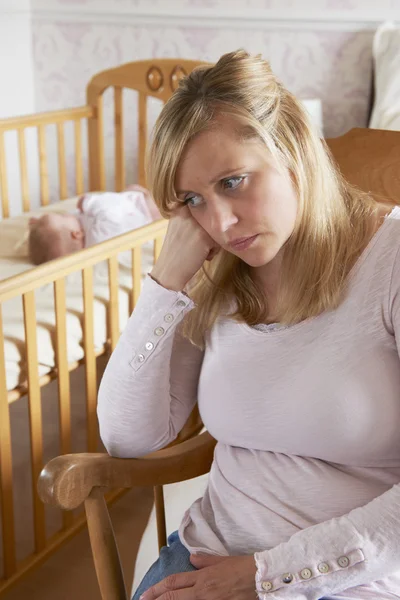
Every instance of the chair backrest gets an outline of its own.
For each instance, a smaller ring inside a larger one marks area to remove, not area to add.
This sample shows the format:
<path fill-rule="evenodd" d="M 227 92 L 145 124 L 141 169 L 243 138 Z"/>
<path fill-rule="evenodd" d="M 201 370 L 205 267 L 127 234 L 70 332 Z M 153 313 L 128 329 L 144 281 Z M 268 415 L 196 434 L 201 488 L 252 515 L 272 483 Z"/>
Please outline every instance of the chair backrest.
<path fill-rule="evenodd" d="M 326 140 L 329 147 L 341 171 L 347 180 L 367 192 L 372 192 L 378 200 L 400 203 L 400 132 L 368 129 L 352 129 L 343 136 Z"/>
<path fill-rule="evenodd" d="M 179 81 L 188 74 L 196 67 L 205 63 L 198 61 L 175 59 L 153 59 L 128 63 L 99 73 L 92 78 L 87 87 L 87 103 L 93 110 L 93 116 L 89 122 L 90 190 L 105 190 L 105 169 L 103 107 L 103 96 L 105 89 L 114 87 L 115 156 L 115 188 L 117 192 L 125 188 L 124 131 L 124 116 L 122 96 L 124 88 L 138 91 L 138 180 L 140 184 L 145 185 L 145 166 L 146 144 L 148 136 L 147 123 L 147 98 L 152 95 L 165 103 L 179 85 Z"/>

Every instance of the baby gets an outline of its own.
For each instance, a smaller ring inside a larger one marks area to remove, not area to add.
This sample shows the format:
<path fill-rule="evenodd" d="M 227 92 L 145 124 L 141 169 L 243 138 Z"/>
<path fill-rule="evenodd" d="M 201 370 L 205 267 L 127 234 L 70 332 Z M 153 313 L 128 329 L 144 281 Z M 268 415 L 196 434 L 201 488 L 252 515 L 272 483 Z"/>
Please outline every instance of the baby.
<path fill-rule="evenodd" d="M 38 218 L 31 218 L 29 222 L 29 236 L 28 240 L 30 261 L 38 265 L 53 259 L 72 253 L 145 225 L 161 217 L 155 204 L 148 190 L 137 185 L 129 187 L 126 192 L 116 193 L 107 192 L 86 194 L 79 199 L 77 205 L 77 210 L 73 212 L 49 212 Z"/>

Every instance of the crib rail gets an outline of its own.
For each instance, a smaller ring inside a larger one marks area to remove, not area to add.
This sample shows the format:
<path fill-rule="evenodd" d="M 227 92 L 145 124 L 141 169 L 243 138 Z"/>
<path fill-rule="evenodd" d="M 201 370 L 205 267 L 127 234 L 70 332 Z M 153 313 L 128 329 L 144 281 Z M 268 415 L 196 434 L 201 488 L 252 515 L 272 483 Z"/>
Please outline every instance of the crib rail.
<path fill-rule="evenodd" d="M 43 464 L 44 442 L 42 405 L 45 385 L 56 379 L 58 388 L 59 453 L 70 453 L 72 444 L 71 387 L 70 374 L 81 366 L 85 374 L 86 422 L 86 448 L 89 452 L 98 450 L 98 435 L 96 413 L 97 359 L 114 349 L 120 333 L 118 279 L 118 253 L 131 251 L 132 284 L 129 290 L 129 310 L 133 309 L 138 299 L 141 287 L 142 244 L 154 240 L 154 260 L 158 257 L 166 230 L 166 221 L 160 221 L 67 257 L 56 260 L 0 282 L 0 508 L 3 563 L 0 567 L 0 595 L 30 569 L 35 566 L 84 525 L 84 518 L 66 512 L 62 517 L 62 529 L 52 536 L 47 535 L 45 511 L 36 494 L 36 479 Z M 88 191 L 123 190 L 129 181 L 145 185 L 145 156 L 151 124 L 162 104 L 167 101 L 184 76 L 204 62 L 179 59 L 149 59 L 125 64 L 96 74 L 87 85 L 86 106 L 65 110 L 0 120 L 0 218 L 6 218 Z M 19 405 L 14 401 L 28 401 L 34 533 L 34 552 L 21 562 L 17 555 L 18 525 L 16 521 L 14 467 L 12 448 L 14 433 L 10 416 Z M 11 390 L 7 390 L 2 312 L 4 302 L 22 299 L 28 372 L 26 382 Z M 35 291 L 48 284 L 54 299 L 55 324 L 52 341 L 55 355 L 55 368 L 43 376 L 38 374 L 38 325 L 36 316 Z M 83 359 L 67 362 L 67 332 L 68 312 L 66 298 L 67 277 L 73 273 L 81 273 L 83 309 L 81 316 Z M 107 338 L 103 348 L 94 345 L 94 267 L 104 260 L 108 265 Z M 134 131 L 128 131 L 131 123 Z"/>
<path fill-rule="evenodd" d="M 66 199 L 69 195 L 82 193 L 84 189 L 82 139 L 82 120 L 89 119 L 93 116 L 93 110 L 89 105 L 60 111 L 54 111 L 14 118 L 0 119 L 0 188 L 2 212 L 2 218 L 8 218 L 10 214 L 9 173 L 11 169 L 7 162 L 10 153 L 6 150 L 5 135 L 9 132 L 15 132 L 18 140 L 18 156 L 23 213 L 31 210 L 31 188 L 29 184 L 28 165 L 26 143 L 27 131 L 33 129 L 37 132 L 37 153 L 39 164 L 40 203 L 43 206 L 48 205 L 50 201 L 49 182 L 48 156 L 46 141 L 46 131 L 48 126 L 52 125 L 56 126 L 57 140 L 59 191 L 59 199 Z M 75 188 L 69 192 L 67 184 L 67 175 L 65 141 L 65 123 L 72 121 L 74 126 Z"/>
<path fill-rule="evenodd" d="M 126 64 L 100 73 L 94 76 L 87 86 L 87 106 L 0 120 L 0 189 L 2 218 L 8 218 L 17 195 L 16 188 L 20 197 L 20 212 L 28 212 L 37 206 L 37 196 L 41 206 L 46 206 L 54 200 L 62 200 L 85 191 L 101 191 L 107 189 L 107 170 L 113 181 L 108 180 L 108 187 L 120 192 L 127 184 L 126 164 L 137 158 L 137 172 L 134 180 L 145 186 L 145 160 L 149 129 L 148 122 L 149 96 L 165 102 L 177 87 L 182 78 L 202 63 L 198 61 L 163 59 L 140 61 Z M 124 100 L 125 88 L 137 93 L 137 147 L 133 151 L 126 153 L 126 125 L 131 116 L 125 119 Z M 110 122 L 114 130 L 107 137 L 106 126 L 104 92 L 110 88 L 113 93 L 113 108 Z M 111 136 L 114 140 L 113 156 L 107 155 L 106 141 Z M 57 161 L 48 150 L 49 142 L 56 144 Z M 83 148 L 83 122 L 87 129 L 87 152 Z M 71 121 L 73 125 L 73 136 L 66 137 L 66 126 Z M 31 163 L 33 153 L 38 163 L 37 167 Z M 85 184 L 86 170 L 88 176 Z M 56 130 L 49 132 L 50 127 Z"/>
<path fill-rule="evenodd" d="M 75 519 L 71 513 L 64 513 L 61 531 L 49 538 L 46 534 L 45 512 L 36 492 L 36 482 L 43 465 L 43 447 L 41 387 L 53 377 L 58 379 L 58 392 L 60 443 L 61 453 L 71 452 L 71 425 L 69 372 L 83 363 L 85 367 L 86 385 L 87 452 L 97 451 L 99 441 L 96 412 L 97 377 L 95 357 L 114 349 L 120 333 L 118 283 L 118 253 L 132 251 L 132 287 L 130 291 L 130 310 L 134 307 L 139 295 L 141 283 L 141 247 L 146 242 L 154 240 L 154 260 L 157 259 L 168 222 L 161 220 L 151 224 L 76 253 L 50 262 L 0 282 L 0 497 L 3 546 L 3 577 L 0 581 L 0 594 L 27 570 L 42 560 L 85 522 L 81 517 Z M 12 457 L 10 427 L 10 403 L 27 392 L 28 396 L 30 431 L 30 441 L 35 553 L 20 564 L 16 558 L 16 548 L 13 503 Z M 4 302 L 22 297 L 23 304 L 28 372 L 28 388 L 7 392 L 4 348 L 4 336 L 1 315 L 1 307 Z M 55 354 L 56 362 L 54 371 L 41 379 L 38 374 L 37 323 L 35 308 L 35 291 L 47 283 L 53 286 L 55 314 Z M 83 297 L 83 337 L 84 357 L 81 363 L 67 364 L 66 299 L 66 276 L 81 272 Z M 103 261 L 108 261 L 108 275 L 109 299 L 107 308 L 108 340 L 103 349 L 94 351 L 94 316 L 93 267 Z"/>

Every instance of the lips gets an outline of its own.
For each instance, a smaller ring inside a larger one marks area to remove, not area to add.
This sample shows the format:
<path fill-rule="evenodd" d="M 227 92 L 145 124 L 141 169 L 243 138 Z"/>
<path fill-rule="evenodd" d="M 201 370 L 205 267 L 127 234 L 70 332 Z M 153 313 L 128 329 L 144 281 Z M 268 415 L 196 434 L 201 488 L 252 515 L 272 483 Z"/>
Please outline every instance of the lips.
<path fill-rule="evenodd" d="M 255 240 L 258 236 L 258 234 L 255 234 L 257 235 L 247 237 L 239 238 L 236 239 L 229 243 L 229 245 L 232 249 L 237 250 L 242 250 L 248 248 Z"/>

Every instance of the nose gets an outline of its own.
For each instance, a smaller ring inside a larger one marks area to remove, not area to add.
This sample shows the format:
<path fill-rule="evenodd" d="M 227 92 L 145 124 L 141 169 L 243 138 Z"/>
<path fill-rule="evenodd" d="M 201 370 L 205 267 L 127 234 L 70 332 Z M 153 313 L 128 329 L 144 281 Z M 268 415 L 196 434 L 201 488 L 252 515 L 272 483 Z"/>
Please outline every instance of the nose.
<path fill-rule="evenodd" d="M 226 232 L 239 221 L 231 203 L 228 199 L 217 198 L 214 202 L 210 202 L 208 206 L 210 231 L 217 236 Z"/>

